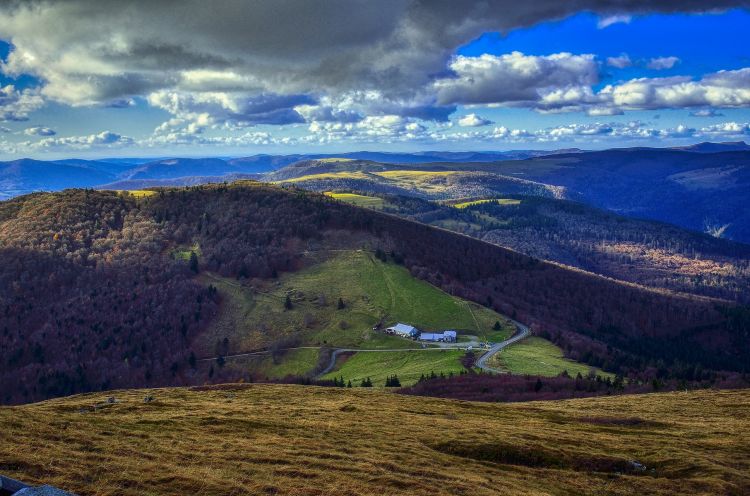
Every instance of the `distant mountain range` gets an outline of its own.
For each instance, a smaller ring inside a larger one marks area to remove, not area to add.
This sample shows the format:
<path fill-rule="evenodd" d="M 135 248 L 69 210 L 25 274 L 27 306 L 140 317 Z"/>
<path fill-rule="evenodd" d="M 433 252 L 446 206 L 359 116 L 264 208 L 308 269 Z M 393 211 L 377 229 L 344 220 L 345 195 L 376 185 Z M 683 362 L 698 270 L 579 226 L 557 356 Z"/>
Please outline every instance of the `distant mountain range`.
<path fill-rule="evenodd" d="M 339 154 L 256 155 L 238 158 L 166 158 L 155 160 L 129 159 L 41 161 L 26 159 L 0 163 L 0 200 L 35 191 L 54 191 L 68 188 L 137 189 L 158 186 L 175 186 L 248 179 L 271 181 L 289 181 L 318 190 L 330 186 L 342 187 L 341 174 L 357 172 L 370 176 L 350 176 L 346 187 L 404 194 L 391 179 L 371 174 L 386 171 L 407 170 L 460 172 L 447 190 L 441 190 L 439 198 L 508 193 L 537 194 L 575 200 L 630 216 L 660 220 L 701 232 L 709 232 L 743 242 L 750 241 L 750 146 L 744 142 L 705 143 L 673 148 L 633 148 L 598 151 L 567 150 L 547 151 L 522 150 L 503 152 L 424 152 L 413 153 L 359 152 Z M 301 184 L 300 179 L 321 174 L 340 174 L 336 177 L 317 177 L 318 182 Z M 413 194 L 428 198 L 428 194 L 413 190 Z"/>
<path fill-rule="evenodd" d="M 750 151 L 750 145 L 749 145 L 743 141 L 737 142 L 727 142 L 717 143 L 705 142 L 682 147 L 675 147 L 674 149 L 703 153 L 712 153 L 726 151 Z"/>
<path fill-rule="evenodd" d="M 558 154 L 517 160 L 478 162 L 413 164 L 409 166 L 360 161 L 307 161 L 299 162 L 265 175 L 266 180 L 293 182 L 304 188 L 325 191 L 348 189 L 373 192 L 398 194 L 436 200 L 489 197 L 505 194 L 523 194 L 573 200 L 633 217 L 657 220 L 743 242 L 750 242 L 750 158 L 750 150 L 709 152 L 706 143 L 689 150 L 641 148 Z M 422 175 L 399 175 L 393 171 L 407 169 L 423 171 Z"/>
<path fill-rule="evenodd" d="M 521 159 L 564 152 L 571 153 L 580 151 L 567 149 L 558 151 L 523 150 L 503 152 L 434 152 L 400 153 L 372 152 L 365 151 L 340 154 L 308 154 L 274 155 L 261 154 L 238 158 L 163 158 L 154 160 L 133 158 L 116 158 L 101 160 L 72 159 L 49 161 L 23 159 L 0 163 L 0 200 L 35 191 L 56 191 L 68 188 L 84 187 L 106 187 L 121 188 L 120 184 L 131 184 L 136 180 L 141 187 L 162 185 L 165 180 L 182 180 L 169 183 L 173 185 L 186 185 L 198 182 L 195 178 L 209 178 L 213 180 L 221 176 L 268 173 L 296 162 L 337 157 L 350 159 L 378 161 L 393 164 L 421 164 L 435 162 L 490 162 L 513 159 Z M 154 184 L 143 183 L 154 179 Z"/>

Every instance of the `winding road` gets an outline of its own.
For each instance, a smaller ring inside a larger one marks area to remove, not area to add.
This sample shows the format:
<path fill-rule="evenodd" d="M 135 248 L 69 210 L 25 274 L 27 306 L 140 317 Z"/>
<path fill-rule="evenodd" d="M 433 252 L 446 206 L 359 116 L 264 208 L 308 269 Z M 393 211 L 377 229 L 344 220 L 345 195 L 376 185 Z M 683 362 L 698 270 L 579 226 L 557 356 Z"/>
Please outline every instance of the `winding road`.
<path fill-rule="evenodd" d="M 379 349 L 339 348 L 332 350 L 330 360 L 326 368 L 317 374 L 315 378 L 319 378 L 329 373 L 335 368 L 338 356 L 344 353 L 371 352 L 427 351 L 442 351 L 448 349 L 464 349 L 470 346 L 472 347 L 478 345 L 477 341 L 473 340 L 471 342 L 453 343 L 442 343 L 435 347 L 403 348 Z M 528 326 L 516 321 L 510 321 L 517 327 L 517 332 L 510 338 L 494 345 L 476 361 L 475 366 L 487 372 L 502 373 L 507 372 L 487 365 L 488 360 L 503 349 L 511 345 L 528 337 L 531 333 Z M 226 359 L 270 354 L 270 350 L 258 350 L 250 352 L 228 355 L 222 357 Z M 283 350 L 288 351 L 298 349 L 319 349 L 322 347 L 316 346 L 289 347 Z M 214 361 L 218 357 L 211 357 L 198 359 L 199 362 L 206 361 Z"/>
<path fill-rule="evenodd" d="M 505 373 L 507 372 L 487 365 L 487 361 L 493 356 L 508 346 L 524 339 L 530 335 L 531 333 L 527 326 L 516 321 L 510 321 L 517 327 L 517 332 L 510 338 L 494 345 L 483 355 L 478 359 L 475 365 L 477 367 L 484 371 L 498 373 Z"/>

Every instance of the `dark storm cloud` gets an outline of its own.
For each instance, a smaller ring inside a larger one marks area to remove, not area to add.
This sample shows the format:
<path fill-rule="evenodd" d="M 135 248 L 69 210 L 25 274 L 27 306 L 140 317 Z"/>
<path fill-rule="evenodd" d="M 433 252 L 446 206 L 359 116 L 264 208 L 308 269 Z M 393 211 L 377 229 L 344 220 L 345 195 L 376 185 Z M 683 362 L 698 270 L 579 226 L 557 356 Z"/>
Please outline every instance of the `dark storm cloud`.
<path fill-rule="evenodd" d="M 283 0 L 210 2 L 203 0 L 76 0 L 58 1 L 26 0 L 0 3 L 0 37 L 14 46 L 1 70 L 10 76 L 29 74 L 41 80 L 40 97 L 73 105 L 111 104 L 140 96 L 187 122 L 293 123 L 319 115 L 324 122 L 354 122 L 368 115 L 388 114 L 444 122 L 461 102 L 492 102 L 507 97 L 516 102 L 534 101 L 534 82 L 557 81 L 580 86 L 583 99 L 590 98 L 584 87 L 590 83 L 591 68 L 583 61 L 580 74 L 573 68 L 561 76 L 541 72 L 529 89 L 519 87 L 527 82 L 506 71 L 516 84 L 509 96 L 489 78 L 481 85 L 474 84 L 470 60 L 457 72 L 454 50 L 486 31 L 506 31 L 586 10 L 604 16 L 670 12 L 697 12 L 749 5 L 748 1 L 587 0 L 519 2 L 515 0 Z M 542 108 L 579 108 L 576 95 L 551 93 Z M 0 116 L 24 118 L 25 112 L 0 110 Z M 263 98 L 271 93 L 279 100 L 270 103 Z M 321 108 L 315 102 L 327 99 Z"/>
<path fill-rule="evenodd" d="M 311 92 L 369 88 L 390 92 L 406 93 L 427 83 L 431 75 L 443 71 L 454 48 L 488 30 L 508 30 L 586 10 L 604 15 L 654 12 L 703 11 L 749 4 L 745 1 L 707 1 L 581 0 L 566 3 L 555 0 L 524 2 L 504 0 L 473 1 L 345 0 L 305 1 L 285 0 L 208 2 L 201 0 L 122 1 L 108 0 L 71 0 L 62 2 L 29 1 L 5 3 L 1 8 L 0 36 L 16 45 L 5 70 L 35 73 L 47 81 L 46 94 L 63 101 L 79 103 L 140 94 L 153 88 L 170 88 L 179 77 L 173 71 L 208 70 L 230 71 L 247 76 L 246 87 L 277 92 Z"/>

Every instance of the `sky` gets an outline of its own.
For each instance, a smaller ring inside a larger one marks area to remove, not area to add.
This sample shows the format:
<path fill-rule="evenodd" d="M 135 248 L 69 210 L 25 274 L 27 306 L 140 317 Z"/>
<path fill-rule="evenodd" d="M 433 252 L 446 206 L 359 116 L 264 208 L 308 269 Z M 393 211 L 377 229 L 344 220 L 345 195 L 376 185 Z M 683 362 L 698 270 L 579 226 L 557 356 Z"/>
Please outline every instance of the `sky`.
<path fill-rule="evenodd" d="M 628 146 L 677 146 L 703 141 L 750 141 L 750 2 L 717 0 L 595 0 L 518 2 L 505 0 L 385 0 L 374 2 L 364 0 L 160 1 L 69 0 L 62 2 L 26 0 L 0 3 L 0 155 L 3 159 L 138 156 L 240 156 L 261 153 L 333 153 L 358 150 L 399 151 L 435 150 L 594 149 Z"/>

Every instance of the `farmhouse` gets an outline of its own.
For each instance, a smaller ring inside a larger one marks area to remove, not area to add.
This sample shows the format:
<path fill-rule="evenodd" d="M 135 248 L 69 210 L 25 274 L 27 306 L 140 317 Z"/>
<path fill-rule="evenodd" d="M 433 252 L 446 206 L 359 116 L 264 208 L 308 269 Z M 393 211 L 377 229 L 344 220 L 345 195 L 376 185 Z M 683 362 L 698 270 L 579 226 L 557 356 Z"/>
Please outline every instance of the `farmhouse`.
<path fill-rule="evenodd" d="M 398 323 L 391 327 L 386 328 L 387 333 L 393 334 L 414 339 L 419 335 L 419 331 L 415 327 L 402 323 Z"/>
<path fill-rule="evenodd" d="M 457 338 L 456 331 L 448 330 L 441 333 L 421 333 L 419 338 L 421 341 L 442 342 L 456 342 Z"/>

